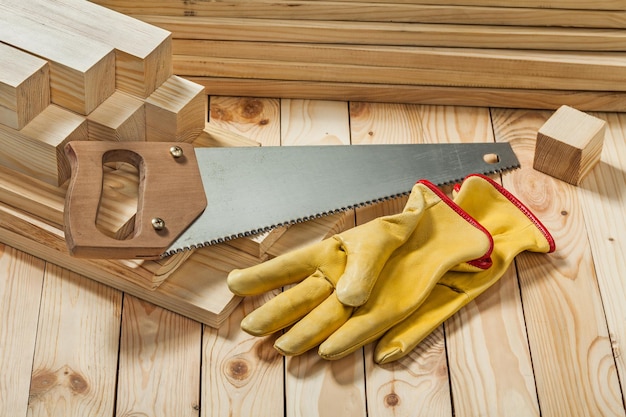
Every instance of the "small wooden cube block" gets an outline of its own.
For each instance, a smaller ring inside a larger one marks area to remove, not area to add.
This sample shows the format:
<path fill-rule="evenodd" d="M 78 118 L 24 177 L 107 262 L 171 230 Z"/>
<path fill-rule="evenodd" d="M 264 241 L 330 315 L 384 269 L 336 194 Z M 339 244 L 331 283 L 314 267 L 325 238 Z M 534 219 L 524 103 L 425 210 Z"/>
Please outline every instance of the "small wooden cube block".
<path fill-rule="evenodd" d="M 607 122 L 567 106 L 561 106 L 538 131 L 535 152 L 533 167 L 537 170 L 577 186 L 584 177 L 600 159 Z"/>

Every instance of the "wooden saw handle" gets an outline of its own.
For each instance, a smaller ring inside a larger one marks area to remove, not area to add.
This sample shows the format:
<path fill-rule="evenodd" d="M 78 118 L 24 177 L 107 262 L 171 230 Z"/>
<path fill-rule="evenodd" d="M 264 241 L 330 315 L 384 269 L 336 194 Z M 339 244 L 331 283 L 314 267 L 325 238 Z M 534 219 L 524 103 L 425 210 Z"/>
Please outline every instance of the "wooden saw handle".
<path fill-rule="evenodd" d="M 192 145 L 184 143 L 141 142 L 75 141 L 66 145 L 65 152 L 71 165 L 72 173 L 65 201 L 64 216 L 64 228 L 67 245 L 71 254 L 78 257 L 130 259 L 136 258 L 155 259 L 160 258 L 174 241 L 205 209 L 207 202 L 195 153 Z M 97 228 L 96 223 L 103 187 L 103 165 L 109 162 L 126 162 L 135 166 L 139 172 L 138 203 L 133 234 L 127 239 L 119 240 L 104 234 Z"/>

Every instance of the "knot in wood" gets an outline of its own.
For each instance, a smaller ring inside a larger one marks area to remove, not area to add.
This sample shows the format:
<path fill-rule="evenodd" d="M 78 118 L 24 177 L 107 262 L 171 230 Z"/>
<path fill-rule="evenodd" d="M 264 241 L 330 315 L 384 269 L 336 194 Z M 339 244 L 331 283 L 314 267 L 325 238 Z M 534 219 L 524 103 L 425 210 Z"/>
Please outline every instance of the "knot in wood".
<path fill-rule="evenodd" d="M 384 399 L 385 406 L 388 407 L 396 407 L 400 402 L 400 398 L 397 394 L 393 393 L 389 393 L 391 394 L 386 395 Z"/>
<path fill-rule="evenodd" d="M 264 108 L 263 101 L 256 99 L 248 99 L 243 101 L 241 108 L 241 116 L 244 118 L 249 120 L 258 118 L 262 113 Z"/>
<path fill-rule="evenodd" d="M 248 363 L 245 359 L 240 358 L 236 358 L 231 360 L 227 362 L 225 371 L 229 378 L 238 381 L 242 381 L 248 378 L 250 373 L 250 367 Z"/>

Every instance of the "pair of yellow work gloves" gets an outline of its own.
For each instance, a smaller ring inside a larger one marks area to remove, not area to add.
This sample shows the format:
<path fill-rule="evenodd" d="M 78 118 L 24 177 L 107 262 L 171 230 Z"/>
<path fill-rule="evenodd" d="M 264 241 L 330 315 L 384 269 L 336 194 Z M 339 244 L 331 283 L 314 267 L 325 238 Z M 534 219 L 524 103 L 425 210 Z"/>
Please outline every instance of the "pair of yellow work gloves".
<path fill-rule="evenodd" d="M 275 341 L 275 348 L 284 355 L 298 355 L 318 346 L 318 354 L 325 359 L 339 359 L 369 343 L 378 340 L 374 355 L 375 362 L 382 364 L 396 360 L 406 355 L 444 321 L 491 286 L 504 274 L 516 255 L 524 251 L 549 253 L 555 249 L 554 239 L 532 212 L 503 187 L 487 177 L 476 174 L 467 177 L 455 190 L 454 200 L 449 198 L 430 182 L 422 180 L 415 185 L 402 213 L 378 218 L 312 245 L 293 251 L 252 267 L 233 271 L 228 275 L 228 285 L 232 292 L 241 296 L 248 296 L 295 284 L 246 316 L 241 323 L 242 329 L 255 336 L 263 336 L 291 327 Z"/>

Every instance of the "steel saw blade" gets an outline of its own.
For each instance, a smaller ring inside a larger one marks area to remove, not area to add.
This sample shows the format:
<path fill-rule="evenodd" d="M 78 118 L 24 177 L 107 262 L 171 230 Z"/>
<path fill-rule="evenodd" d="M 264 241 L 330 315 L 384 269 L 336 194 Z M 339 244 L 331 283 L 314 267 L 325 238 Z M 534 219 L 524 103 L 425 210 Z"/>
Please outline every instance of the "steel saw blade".
<path fill-rule="evenodd" d="M 408 194 L 419 179 L 426 179 L 438 185 L 454 183 L 473 173 L 492 174 L 519 167 L 519 162 L 508 143 L 474 143 L 470 144 L 422 144 L 366 145 L 241 148 L 205 148 L 195 149 L 208 204 L 204 211 L 174 242 L 166 251 L 166 255 L 259 233 L 281 225 L 291 224 Z"/>

